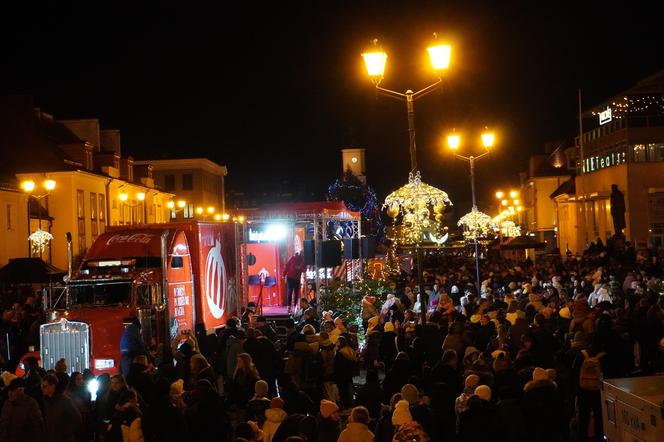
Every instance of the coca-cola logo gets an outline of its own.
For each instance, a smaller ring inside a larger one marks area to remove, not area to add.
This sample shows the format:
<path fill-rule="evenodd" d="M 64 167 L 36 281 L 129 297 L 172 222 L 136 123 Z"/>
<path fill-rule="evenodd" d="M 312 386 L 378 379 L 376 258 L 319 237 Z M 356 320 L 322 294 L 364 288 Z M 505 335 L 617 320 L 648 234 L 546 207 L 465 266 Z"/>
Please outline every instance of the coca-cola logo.
<path fill-rule="evenodd" d="M 214 247 L 209 250 L 206 261 L 205 272 L 205 288 L 207 304 L 211 314 L 216 320 L 223 316 L 225 309 L 225 299 L 224 295 L 227 279 L 225 268 L 221 253 L 221 243 L 216 239 Z"/>
<path fill-rule="evenodd" d="M 119 243 L 135 243 L 146 244 L 150 243 L 154 235 L 146 233 L 135 233 L 137 234 L 115 235 L 108 239 L 106 244 L 109 245 Z"/>

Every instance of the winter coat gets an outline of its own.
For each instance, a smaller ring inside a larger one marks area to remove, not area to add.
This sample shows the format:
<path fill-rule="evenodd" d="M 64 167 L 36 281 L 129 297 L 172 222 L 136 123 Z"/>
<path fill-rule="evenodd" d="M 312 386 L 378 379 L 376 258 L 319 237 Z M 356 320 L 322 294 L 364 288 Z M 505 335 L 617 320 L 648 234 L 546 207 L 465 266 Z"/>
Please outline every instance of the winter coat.
<path fill-rule="evenodd" d="M 80 413 L 69 397 L 61 394 L 57 394 L 52 397 L 44 397 L 44 418 L 46 431 L 44 440 L 48 442 L 76 442 L 76 437 L 82 426 L 82 418 Z"/>
<path fill-rule="evenodd" d="M 358 362 L 357 355 L 355 351 L 350 347 L 346 346 L 337 351 L 334 364 L 334 378 L 336 383 L 340 385 L 346 384 L 352 381 Z"/>
<path fill-rule="evenodd" d="M 459 415 L 458 438 L 459 442 L 484 442 L 488 440 L 495 441 L 503 441 L 500 434 L 497 430 L 499 426 L 497 411 L 487 403 L 483 403 L 483 405 L 470 408 Z"/>
<path fill-rule="evenodd" d="M 556 442 L 560 440 L 561 433 L 565 427 L 563 416 L 563 403 L 561 398 L 553 384 L 549 382 L 540 384 L 532 387 L 525 391 L 521 404 L 527 426 L 528 440 L 532 442 Z M 542 416 L 547 416 L 543 420 Z"/>
<path fill-rule="evenodd" d="M 125 329 L 121 338 L 120 345 L 120 349 L 122 357 L 121 364 L 121 368 L 122 374 L 126 376 L 129 371 L 130 364 L 133 362 L 133 358 L 138 355 L 145 354 L 146 350 L 141 334 L 140 328 L 135 324 L 130 324 Z"/>
<path fill-rule="evenodd" d="M 369 429 L 366 424 L 350 422 L 346 427 L 341 433 L 338 439 L 338 442 L 374 442 L 374 435 Z"/>
<path fill-rule="evenodd" d="M 388 409 L 383 412 L 381 416 L 376 423 L 375 430 L 375 442 L 392 442 L 394 434 L 395 429 L 392 423 L 392 411 Z"/>
<path fill-rule="evenodd" d="M 166 395 L 161 397 L 155 397 L 154 403 L 146 409 L 145 415 L 141 422 L 144 429 L 144 433 L 145 437 L 148 442 L 184 442 L 189 440 L 190 436 L 184 414 L 170 402 L 170 398 Z"/>
<path fill-rule="evenodd" d="M 501 431 L 505 436 L 506 440 L 516 442 L 525 442 L 528 440 L 526 430 L 526 424 L 524 416 L 517 400 L 515 399 L 506 399 L 498 402 L 495 407 L 499 421 L 501 424 Z M 541 418 L 546 419 L 546 417 Z"/>
<path fill-rule="evenodd" d="M 340 434 L 340 424 L 338 420 L 336 420 L 325 418 L 318 414 L 317 418 L 318 437 L 317 442 L 337 442 Z"/>
<path fill-rule="evenodd" d="M 262 426 L 263 436 L 262 442 L 271 442 L 274 436 L 282 422 L 288 417 L 287 413 L 283 409 L 277 408 L 270 408 L 265 411 L 265 421 Z"/>
<path fill-rule="evenodd" d="M 243 345 L 243 341 L 231 334 L 230 333 L 226 339 L 225 358 L 226 356 L 226 368 L 227 378 L 229 379 L 233 377 L 236 368 L 238 355 L 245 352 Z"/>
<path fill-rule="evenodd" d="M 444 364 L 440 361 L 432 368 L 430 375 L 430 383 L 433 384 L 439 382 L 441 382 L 447 385 L 453 395 L 456 396 L 460 394 L 463 386 L 463 381 L 458 371 L 448 364 Z"/>
<path fill-rule="evenodd" d="M 136 409 L 136 410 L 130 413 L 130 417 L 122 422 L 121 429 L 123 442 L 144 442 L 144 436 L 142 426 L 142 420 L 140 412 Z"/>
<path fill-rule="evenodd" d="M 15 401 L 8 400 L 4 403 L 0 417 L 0 441 L 26 442 L 41 441 L 44 433 L 44 421 L 37 401 L 28 395 L 24 395 L 23 397 Z"/>
<path fill-rule="evenodd" d="M 272 341 L 264 336 L 260 336 L 255 339 L 247 339 L 244 344 L 245 351 L 250 354 L 255 365 L 262 378 L 268 380 L 273 380 L 281 373 L 281 358 Z"/>
<path fill-rule="evenodd" d="M 366 343 L 364 351 L 364 358 L 367 368 L 374 368 L 374 362 L 377 362 L 380 358 L 380 345 L 382 338 L 383 333 L 379 330 L 374 329 L 367 333 L 366 338 Z"/>

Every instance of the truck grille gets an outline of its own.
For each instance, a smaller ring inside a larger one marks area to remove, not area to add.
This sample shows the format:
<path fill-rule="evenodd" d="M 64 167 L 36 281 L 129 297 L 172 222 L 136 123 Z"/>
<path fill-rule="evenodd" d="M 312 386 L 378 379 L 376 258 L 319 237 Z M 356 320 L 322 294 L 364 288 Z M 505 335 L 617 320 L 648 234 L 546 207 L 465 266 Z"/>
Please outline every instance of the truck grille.
<path fill-rule="evenodd" d="M 64 320 L 60 322 L 52 323 L 41 325 L 40 330 L 41 351 L 42 367 L 47 370 L 54 368 L 55 363 L 61 358 L 65 358 L 70 373 L 76 371 L 82 372 L 90 367 L 90 340 L 89 325 L 81 322 L 75 322 Z"/>

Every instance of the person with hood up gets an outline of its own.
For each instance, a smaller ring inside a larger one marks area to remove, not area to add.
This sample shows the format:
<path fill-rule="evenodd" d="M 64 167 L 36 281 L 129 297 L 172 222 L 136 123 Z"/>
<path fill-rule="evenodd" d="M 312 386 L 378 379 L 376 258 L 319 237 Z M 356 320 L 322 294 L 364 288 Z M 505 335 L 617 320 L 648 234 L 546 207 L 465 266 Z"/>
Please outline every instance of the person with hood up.
<path fill-rule="evenodd" d="M 357 354 L 353 348 L 349 346 L 347 341 L 343 336 L 338 339 L 337 352 L 335 356 L 334 371 L 334 377 L 341 399 L 343 405 L 347 407 L 352 406 L 353 396 L 353 379 L 358 363 L 358 359 Z"/>
<path fill-rule="evenodd" d="M 256 394 L 248 401 L 247 408 L 248 414 L 247 418 L 257 422 L 260 427 L 265 420 L 265 412 L 269 407 L 270 403 L 270 399 L 267 397 L 269 388 L 267 382 L 263 380 L 257 380 L 254 389 Z"/>
<path fill-rule="evenodd" d="M 136 356 L 143 354 L 146 354 L 146 347 L 141 334 L 141 324 L 137 317 L 133 317 L 125 320 L 128 324 L 125 328 L 120 342 L 121 362 L 120 366 L 121 372 L 124 376 L 127 376 L 131 364 Z"/>
<path fill-rule="evenodd" d="M 368 320 L 368 326 L 366 335 L 366 339 L 364 353 L 365 364 L 367 369 L 373 369 L 377 367 L 380 359 L 380 345 L 382 337 L 382 331 L 380 325 L 380 316 L 375 316 Z"/>
<path fill-rule="evenodd" d="M 398 428 L 406 423 L 413 422 L 413 419 L 409 407 L 409 402 L 402 399 L 396 403 L 392 416 L 392 424 L 394 429 L 398 431 Z"/>
<path fill-rule="evenodd" d="M 464 389 L 462 393 L 456 398 L 455 403 L 455 411 L 458 417 L 462 412 L 468 409 L 467 403 L 469 399 L 474 393 L 475 389 L 479 384 L 480 379 L 478 375 L 472 374 L 467 376 L 464 382 Z"/>
<path fill-rule="evenodd" d="M 323 399 L 321 400 L 319 413 L 316 418 L 317 420 L 318 436 L 317 442 L 336 442 L 340 434 L 339 412 L 339 408 L 335 402 Z"/>
<path fill-rule="evenodd" d="M 361 406 L 353 408 L 349 417 L 347 426 L 341 433 L 337 442 L 374 442 L 374 434 L 369 429 L 367 425 L 369 422 L 369 414 L 367 409 Z"/>
<path fill-rule="evenodd" d="M 269 404 L 269 408 L 265 410 L 265 420 L 262 426 L 263 437 L 262 442 L 271 442 L 274 436 L 282 422 L 285 421 L 288 415 L 284 410 L 285 403 L 280 397 L 274 397 Z"/>

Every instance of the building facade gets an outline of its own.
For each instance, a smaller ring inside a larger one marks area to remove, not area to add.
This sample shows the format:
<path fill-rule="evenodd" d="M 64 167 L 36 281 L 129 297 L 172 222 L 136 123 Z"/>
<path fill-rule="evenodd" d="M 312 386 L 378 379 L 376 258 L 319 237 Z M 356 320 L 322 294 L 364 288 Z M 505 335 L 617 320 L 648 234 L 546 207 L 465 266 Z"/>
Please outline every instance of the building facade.
<path fill-rule="evenodd" d="M 177 204 L 170 210 L 169 215 L 171 220 L 196 219 L 216 219 L 226 212 L 225 191 L 225 177 L 227 173 L 227 168 L 204 158 L 136 161 L 135 166 L 144 167 L 149 166 L 153 168 L 152 172 L 156 186 L 176 195 L 176 203 L 181 201 L 185 204 L 181 207 Z"/>
<path fill-rule="evenodd" d="M 9 190 L 4 191 L 2 199 L 8 215 L 5 220 L 16 221 L 16 225 L 9 228 L 2 228 L 0 242 L 16 244 L 0 256 L 3 265 L 12 257 L 38 256 L 60 268 L 67 268 L 66 234 L 71 232 L 75 257 L 80 258 L 96 238 L 109 226 L 167 222 L 169 218 L 168 203 L 174 195 L 156 187 L 149 166 L 135 168 L 131 157 L 122 158 L 119 130 L 101 130 L 98 119 L 70 120 L 59 120 L 35 107 L 31 97 L 0 97 L 0 148 L 6 153 L 0 172 Z M 40 228 L 53 234 L 53 239 L 41 252 L 28 249 L 28 232 L 33 233 Z M 21 190 L 25 182 L 32 182 L 34 187 L 29 193 Z M 53 183 L 52 188 L 44 187 L 50 179 Z"/>
<path fill-rule="evenodd" d="M 638 83 L 632 88 L 598 105 L 585 110 L 583 114 L 583 132 L 565 151 L 569 163 L 575 170 L 575 177 L 562 185 L 552 195 L 558 209 L 559 227 L 559 244 L 562 251 L 568 249 L 574 253 L 580 253 L 591 242 L 601 239 L 605 244 L 616 232 L 611 211 L 611 193 L 613 184 L 624 194 L 625 218 L 624 238 L 639 247 L 661 246 L 664 238 L 664 70 Z"/>

